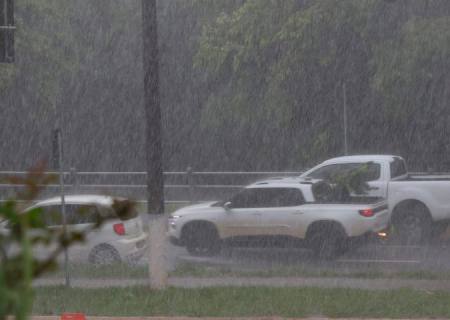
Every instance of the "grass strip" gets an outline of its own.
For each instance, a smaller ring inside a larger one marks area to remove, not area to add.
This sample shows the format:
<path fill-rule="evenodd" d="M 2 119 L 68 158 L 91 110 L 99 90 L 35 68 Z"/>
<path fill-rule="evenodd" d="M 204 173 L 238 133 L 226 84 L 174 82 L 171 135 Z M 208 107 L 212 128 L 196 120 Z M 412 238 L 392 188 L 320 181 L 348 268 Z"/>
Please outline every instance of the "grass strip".
<path fill-rule="evenodd" d="M 92 264 L 69 264 L 69 273 L 72 278 L 99 279 L 107 279 L 112 278 L 117 279 L 140 278 L 144 278 L 148 277 L 148 267 L 143 265 L 130 265 L 123 263 L 119 263 L 117 264 L 108 265 L 102 266 L 96 266 Z M 49 273 L 44 276 L 46 278 L 60 278 L 64 277 L 64 271 L 61 267 L 54 271 Z"/>
<path fill-rule="evenodd" d="M 170 273 L 170 276 L 185 277 L 220 277 L 224 276 L 243 277 L 301 277 L 305 278 L 312 277 L 338 277 L 355 278 L 378 279 L 415 279 L 438 280 L 450 280 L 450 272 L 446 271 L 439 272 L 435 271 L 420 270 L 390 271 L 376 269 L 352 270 L 344 270 L 316 267 L 315 269 L 308 266 L 275 267 L 266 269 L 242 270 L 233 267 L 221 266 L 204 266 L 196 264 L 185 263 L 178 266 L 175 270 Z M 95 279 L 138 279 L 148 277 L 148 267 L 145 265 L 116 264 L 104 266 L 96 266 L 89 264 L 71 264 L 69 267 L 69 272 L 72 278 Z M 57 271 L 47 274 L 45 278 L 61 278 L 65 276 L 62 268 Z"/>
<path fill-rule="evenodd" d="M 353 289 L 293 288 L 249 287 L 224 287 L 189 289 L 177 288 L 169 288 L 165 290 L 154 290 L 144 287 L 89 289 L 72 288 L 56 287 L 37 287 L 33 315 L 59 315 L 64 312 L 83 312 L 88 315 L 115 316 L 170 316 L 223 317 L 266 316 L 299 317 L 324 316 L 331 317 L 413 318 L 434 317 L 450 317 L 450 292 L 429 292 L 406 289 L 383 291 L 373 291 Z"/>
<path fill-rule="evenodd" d="M 232 267 L 214 266 L 204 266 L 196 264 L 185 263 L 178 266 L 170 275 L 180 277 L 188 276 L 197 277 L 219 277 L 223 276 L 246 277 L 301 277 L 305 278 L 318 277 L 337 277 L 354 278 L 377 279 L 409 279 L 446 280 L 450 280 L 450 272 L 446 271 L 439 272 L 437 271 L 419 270 L 399 271 L 386 270 L 373 268 L 374 269 L 356 270 L 343 270 L 317 267 L 314 269 L 310 266 L 301 266 L 275 267 L 266 269 L 244 270 L 240 270 Z"/>

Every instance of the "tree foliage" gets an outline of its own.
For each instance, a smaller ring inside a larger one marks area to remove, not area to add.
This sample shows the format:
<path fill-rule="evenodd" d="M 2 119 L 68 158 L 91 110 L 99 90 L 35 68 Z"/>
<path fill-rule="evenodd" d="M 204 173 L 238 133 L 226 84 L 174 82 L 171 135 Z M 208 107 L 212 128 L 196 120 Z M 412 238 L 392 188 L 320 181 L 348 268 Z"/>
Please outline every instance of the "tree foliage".
<path fill-rule="evenodd" d="M 442 1 L 412 1 L 400 3 L 369 0 L 330 1 L 326 0 L 304 1 L 269 1 L 247 0 L 232 12 L 219 14 L 215 21 L 204 27 L 196 60 L 197 66 L 204 68 L 216 86 L 205 102 L 203 122 L 217 130 L 232 126 L 244 131 L 243 135 L 260 145 L 268 141 L 275 155 L 280 154 L 277 149 L 287 137 L 291 146 L 290 161 L 299 162 L 340 154 L 343 150 L 343 93 L 345 89 L 348 100 L 352 152 L 403 152 L 410 157 L 416 156 L 416 163 L 425 161 L 424 157 L 417 157 L 425 147 L 439 154 L 441 159 L 445 156 L 446 106 L 448 99 L 448 74 L 442 71 L 448 69 L 449 54 L 448 49 L 449 5 Z M 433 119 L 442 120 L 432 133 L 423 136 L 423 131 L 435 125 Z M 418 142 L 414 147 L 408 144 L 410 136 Z M 391 140 L 385 138 L 394 134 L 399 137 Z M 261 130 L 261 124 L 267 124 L 267 130 Z M 426 144 L 432 137 L 436 143 Z M 253 127 L 258 134 L 250 134 Z"/>
<path fill-rule="evenodd" d="M 347 102 L 350 153 L 395 153 L 406 157 L 415 169 L 425 169 L 426 164 L 445 170 L 449 145 L 447 134 L 449 90 L 449 29 L 450 3 L 446 0 L 421 0 L 399 1 L 369 0 L 170 0 L 159 2 L 161 92 L 164 132 L 165 169 L 182 170 L 189 166 L 207 169 L 301 169 L 322 159 L 343 154 L 343 116 L 344 94 Z M 10 168 L 19 158 L 25 167 L 49 152 L 49 133 L 41 128 L 53 127 L 58 117 L 65 127 L 66 154 L 70 165 L 89 170 L 141 170 L 145 167 L 142 83 L 140 5 L 133 1 L 95 1 L 17 0 L 17 62 L 15 66 L 0 65 L 0 100 L 7 116 L 0 119 L 0 135 L 22 135 L 20 149 L 11 141 L 0 142 L 4 151 L 0 164 Z M 2 119 L 19 119 L 25 124 L 21 127 Z"/>

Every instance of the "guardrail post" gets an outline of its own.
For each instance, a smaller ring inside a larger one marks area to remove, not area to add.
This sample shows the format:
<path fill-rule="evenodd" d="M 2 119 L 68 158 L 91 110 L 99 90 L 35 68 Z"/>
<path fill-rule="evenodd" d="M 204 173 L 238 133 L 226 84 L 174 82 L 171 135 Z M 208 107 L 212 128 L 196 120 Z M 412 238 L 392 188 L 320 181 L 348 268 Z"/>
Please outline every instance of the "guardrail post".
<path fill-rule="evenodd" d="M 193 178 L 193 172 L 192 167 L 189 166 L 186 171 L 187 182 L 189 190 L 189 200 L 191 203 L 191 205 L 194 201 L 194 187 L 195 189 Z"/>
<path fill-rule="evenodd" d="M 70 167 L 70 174 L 71 180 L 70 178 L 72 185 L 72 192 L 78 192 L 79 188 L 79 186 L 78 175 L 76 170 L 73 166 L 71 169 Z"/>

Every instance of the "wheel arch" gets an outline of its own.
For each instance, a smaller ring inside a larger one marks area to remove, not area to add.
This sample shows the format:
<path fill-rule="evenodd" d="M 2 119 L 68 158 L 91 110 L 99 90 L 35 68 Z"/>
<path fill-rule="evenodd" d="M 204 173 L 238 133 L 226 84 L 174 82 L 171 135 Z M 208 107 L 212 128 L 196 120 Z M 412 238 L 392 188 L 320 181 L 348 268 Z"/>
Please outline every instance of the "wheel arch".
<path fill-rule="evenodd" d="M 220 235 L 219 230 L 216 225 L 212 222 L 207 220 L 203 220 L 199 219 L 200 220 L 193 220 L 186 223 L 182 226 L 180 233 L 180 238 L 183 243 L 185 242 L 186 238 L 187 231 L 191 228 L 210 228 L 214 229 L 217 234 L 217 235 L 220 239 Z"/>
<path fill-rule="evenodd" d="M 411 198 L 409 199 L 405 199 L 401 201 L 395 205 L 392 211 L 392 217 L 391 219 L 394 224 L 398 218 L 399 220 L 404 209 L 410 206 L 414 206 L 418 205 L 423 207 L 426 211 L 424 211 L 424 215 L 425 213 L 429 219 L 432 220 L 431 212 L 429 207 L 428 207 L 426 203 L 418 199 Z"/>
<path fill-rule="evenodd" d="M 101 250 L 110 250 L 114 252 L 120 260 L 122 260 L 122 256 L 121 256 L 119 251 L 112 245 L 107 243 L 99 243 L 91 248 L 88 254 L 88 262 L 93 263 L 95 259 L 94 255 L 96 251 Z"/>
<path fill-rule="evenodd" d="M 325 220 L 320 220 L 312 222 L 308 227 L 306 233 L 305 239 L 309 239 L 313 233 L 321 230 L 334 229 L 337 231 L 341 232 L 343 236 L 348 236 L 346 231 L 343 225 L 339 222 L 335 220 L 327 220 L 323 219 Z"/>

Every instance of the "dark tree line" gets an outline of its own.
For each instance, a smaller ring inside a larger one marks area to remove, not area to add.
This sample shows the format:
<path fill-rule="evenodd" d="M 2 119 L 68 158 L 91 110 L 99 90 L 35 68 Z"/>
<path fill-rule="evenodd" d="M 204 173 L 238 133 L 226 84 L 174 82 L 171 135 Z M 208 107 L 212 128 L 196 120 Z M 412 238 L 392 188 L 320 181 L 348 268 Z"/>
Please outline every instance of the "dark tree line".
<path fill-rule="evenodd" d="M 403 155 L 415 170 L 436 169 L 449 170 L 450 32 L 450 2 L 443 0 L 232 0 L 159 0 L 159 17 L 165 170 L 184 170 L 189 164 L 198 170 L 299 170 L 325 158 L 343 154 L 343 96 L 345 87 L 347 97 L 349 146 L 350 153 L 391 153 Z M 25 169 L 37 160 L 51 156 L 51 132 L 59 112 L 64 130 L 66 164 L 84 170 L 145 170 L 140 2 L 105 0 L 100 1 L 16 0 L 16 65 L 0 65 L 0 169 Z"/>

